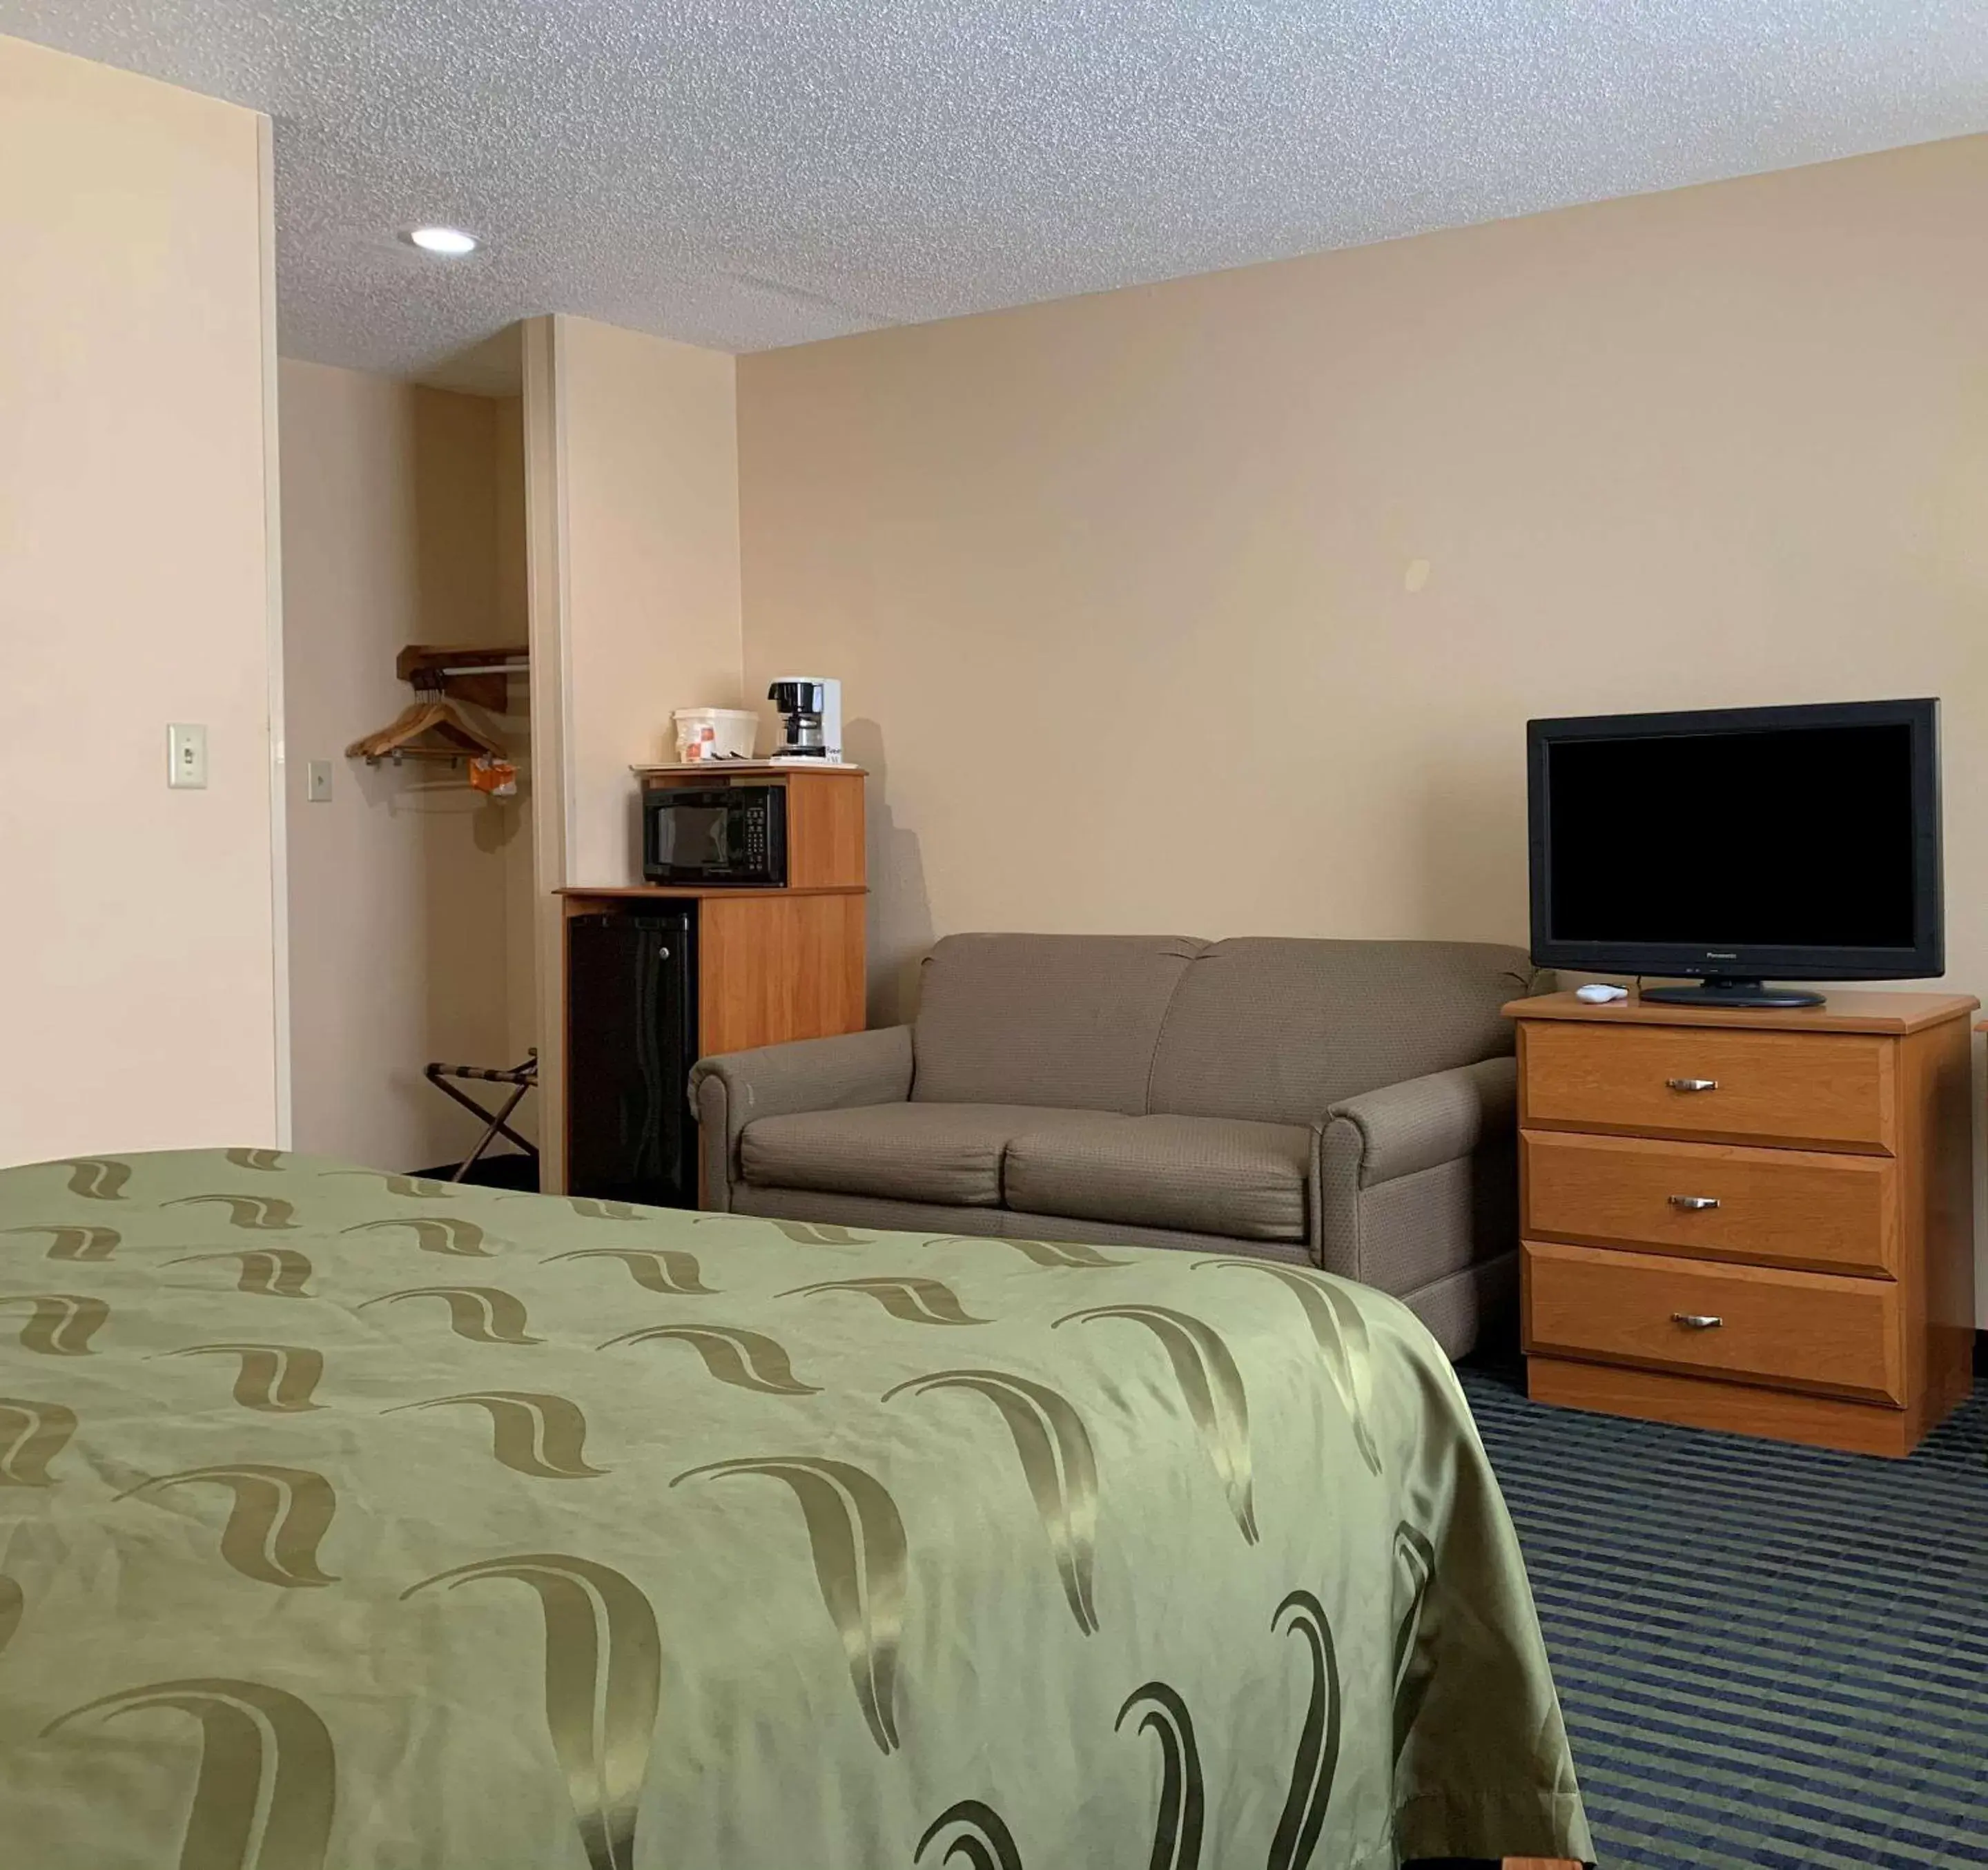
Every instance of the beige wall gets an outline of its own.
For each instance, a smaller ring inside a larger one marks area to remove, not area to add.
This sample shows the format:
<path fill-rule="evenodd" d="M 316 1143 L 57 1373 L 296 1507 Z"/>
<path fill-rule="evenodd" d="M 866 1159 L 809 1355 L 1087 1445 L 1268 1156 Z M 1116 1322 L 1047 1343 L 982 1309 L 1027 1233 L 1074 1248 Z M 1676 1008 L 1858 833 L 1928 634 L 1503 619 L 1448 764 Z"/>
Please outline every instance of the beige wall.
<path fill-rule="evenodd" d="M 639 839 L 631 763 L 674 756 L 670 713 L 679 706 L 738 705 L 740 690 L 739 481 L 733 357 L 575 318 L 556 320 L 564 550 L 567 771 L 571 791 L 566 881 L 604 884 L 639 881 Z"/>
<path fill-rule="evenodd" d="M 297 1147 L 400 1169 L 459 1159 L 478 1127 L 421 1077 L 426 1061 L 513 1063 L 533 1041 L 529 800 L 494 802 L 468 788 L 462 769 L 417 763 L 372 766 L 343 758 L 347 744 L 388 722 L 414 698 L 394 675 L 395 656 L 407 643 L 490 644 L 523 641 L 522 442 L 516 404 L 415 387 L 379 377 L 286 360 L 281 387 L 295 1129 Z M 522 685 L 513 685 L 514 712 L 496 725 L 522 755 L 528 732 Z M 314 759 L 333 764 L 332 800 L 306 802 L 306 767 Z"/>
<path fill-rule="evenodd" d="M 524 321 L 519 330 L 526 534 L 525 548 L 534 765 L 530 810 L 533 874 L 529 915 L 536 969 L 539 1133 L 541 1190 L 554 1193 L 564 1189 L 564 1100 L 563 915 L 559 891 L 566 882 L 572 786 L 567 731 L 566 519 L 560 360 L 562 320 L 548 314 Z"/>
<path fill-rule="evenodd" d="M 980 928 L 1526 938 L 1523 725 L 1529 715 L 1919 695 L 1943 698 L 1949 986 L 1988 996 L 1988 138 L 1976 138 L 1167 284 L 742 358 L 739 380 L 747 690 L 785 664 L 844 678 L 851 749 L 881 774 L 872 793 L 874 1016 L 894 1017 L 907 999 L 911 962 L 937 932 Z"/>
<path fill-rule="evenodd" d="M 534 916 L 536 896 L 532 790 L 536 766 L 532 755 L 529 682 L 510 686 L 506 732 L 519 769 L 515 829 L 505 844 L 504 908 L 506 992 L 505 1036 L 500 1049 L 508 1063 L 521 1062 L 539 1042 Z M 493 641 L 526 645 L 529 637 L 529 576 L 525 475 L 525 446 L 522 395 L 508 394 L 490 401 L 494 418 L 495 627 Z M 512 1121 L 528 1135 L 536 1136 L 539 1099 L 529 1094 Z"/>
<path fill-rule="evenodd" d="M 1014 928 L 1526 938 L 1523 722 L 1532 715 L 1929 694 L 1945 698 L 1950 984 L 1988 991 L 1988 248 L 1966 233 L 1988 219 L 1988 138 L 1978 138 L 953 322 L 877 333 L 740 360 L 747 689 L 784 664 L 843 677 L 852 749 L 884 771 L 874 802 L 877 1013 L 894 1011 L 903 959 L 948 929 Z"/>
<path fill-rule="evenodd" d="M 283 1141 L 271 779 L 272 588 L 265 424 L 274 389 L 265 121 L 249 110 L 0 38 L 0 681 L 8 715 L 0 741 L 0 975 L 5 1057 L 0 1077 L 0 1162 L 161 1147 L 272 1144 Z M 206 724 L 211 779 L 205 791 L 167 789 L 167 723 Z"/>
<path fill-rule="evenodd" d="M 570 316 L 544 316 L 522 327 L 522 432 L 533 715 L 538 756 L 533 820 L 541 1069 L 539 1098 L 543 1186 L 563 1188 L 563 1019 L 556 992 L 563 938 L 556 891 L 570 884 L 615 885 L 640 881 L 639 806 L 631 764 L 674 756 L 671 711 L 681 706 L 737 705 L 742 655 L 735 362 L 733 357 Z"/>

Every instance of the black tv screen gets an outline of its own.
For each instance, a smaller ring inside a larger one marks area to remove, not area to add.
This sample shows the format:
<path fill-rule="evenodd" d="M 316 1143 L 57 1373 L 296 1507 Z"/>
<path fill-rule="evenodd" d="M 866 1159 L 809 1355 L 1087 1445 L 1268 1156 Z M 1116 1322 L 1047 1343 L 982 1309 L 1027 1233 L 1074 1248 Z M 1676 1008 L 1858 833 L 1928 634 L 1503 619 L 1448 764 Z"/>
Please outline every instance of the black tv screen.
<path fill-rule="evenodd" d="M 1533 958 L 1544 965 L 1718 978 L 1909 978 L 1938 974 L 1942 968 L 1936 703 L 1912 701 L 1530 722 Z"/>

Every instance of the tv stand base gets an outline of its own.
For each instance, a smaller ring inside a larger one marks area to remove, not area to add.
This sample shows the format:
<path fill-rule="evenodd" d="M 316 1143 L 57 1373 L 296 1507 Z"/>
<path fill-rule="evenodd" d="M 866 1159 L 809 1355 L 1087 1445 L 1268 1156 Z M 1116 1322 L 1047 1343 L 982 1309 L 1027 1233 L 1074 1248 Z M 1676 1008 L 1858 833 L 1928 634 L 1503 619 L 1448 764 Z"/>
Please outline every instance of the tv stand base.
<path fill-rule="evenodd" d="M 1645 1002 L 1686 1006 L 1791 1009 L 1820 1007 L 1826 1003 L 1825 996 L 1816 991 L 1785 986 L 1770 986 L 1757 979 L 1709 979 L 1694 984 L 1644 988 L 1640 997 Z"/>

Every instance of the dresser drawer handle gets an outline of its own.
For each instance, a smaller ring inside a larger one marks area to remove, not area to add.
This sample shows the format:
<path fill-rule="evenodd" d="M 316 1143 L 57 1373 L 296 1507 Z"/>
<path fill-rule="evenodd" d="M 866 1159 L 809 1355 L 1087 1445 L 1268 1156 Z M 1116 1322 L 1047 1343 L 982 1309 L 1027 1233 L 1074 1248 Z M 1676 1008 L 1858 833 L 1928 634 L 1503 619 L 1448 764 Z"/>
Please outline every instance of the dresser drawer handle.
<path fill-rule="evenodd" d="M 1674 1077 L 1665 1080 L 1667 1087 L 1679 1093 L 1692 1093 L 1708 1091 L 1718 1088 L 1718 1080 L 1706 1078 Z"/>
<path fill-rule="evenodd" d="M 1672 1195 L 1667 1197 L 1668 1204 L 1678 1209 L 1694 1211 L 1716 1210 L 1721 1206 L 1719 1198 L 1690 1195 Z"/>
<path fill-rule="evenodd" d="M 1674 1322 L 1689 1329 L 1700 1331 L 1718 1327 L 1723 1321 L 1718 1315 L 1675 1313 L 1672 1316 Z"/>

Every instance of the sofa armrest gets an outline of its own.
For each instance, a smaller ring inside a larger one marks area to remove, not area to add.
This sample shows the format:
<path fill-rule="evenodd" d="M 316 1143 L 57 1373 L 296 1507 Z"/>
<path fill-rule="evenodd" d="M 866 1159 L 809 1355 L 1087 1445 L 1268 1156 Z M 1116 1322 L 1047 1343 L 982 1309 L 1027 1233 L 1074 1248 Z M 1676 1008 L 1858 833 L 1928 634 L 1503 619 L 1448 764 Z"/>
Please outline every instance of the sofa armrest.
<path fill-rule="evenodd" d="M 1324 1122 L 1328 1135 L 1338 1125 L 1349 1125 L 1355 1135 L 1342 1138 L 1346 1146 L 1357 1148 L 1360 1186 L 1368 1187 L 1472 1154 L 1487 1135 L 1510 1135 L 1516 1124 L 1516 1062 L 1509 1055 L 1412 1079 L 1341 1101 L 1330 1107 Z"/>
<path fill-rule="evenodd" d="M 704 1169 L 703 1205 L 713 1211 L 729 1212 L 732 1185 L 738 1179 L 739 1141 L 746 1124 L 759 1117 L 902 1101 L 910 1095 L 913 1060 L 910 1026 L 899 1026 L 773 1046 L 698 1060 L 689 1075 L 689 1097 L 699 1124 Z"/>
<path fill-rule="evenodd" d="M 1336 1103 L 1313 1128 L 1313 1251 L 1321 1267 L 1393 1291 L 1388 1268 L 1374 1263 L 1379 1243 L 1369 1240 L 1364 1196 L 1384 1185 L 1492 1149 L 1509 1155 L 1516 1146 L 1516 1060 L 1507 1055 L 1404 1081 Z M 1460 1239 L 1456 1252 L 1465 1263 L 1477 1256 L 1473 1242 Z M 1452 1216 L 1447 1224 L 1470 1226 L 1463 1218 Z M 1437 1225 L 1440 1202 L 1428 1219 Z"/>

